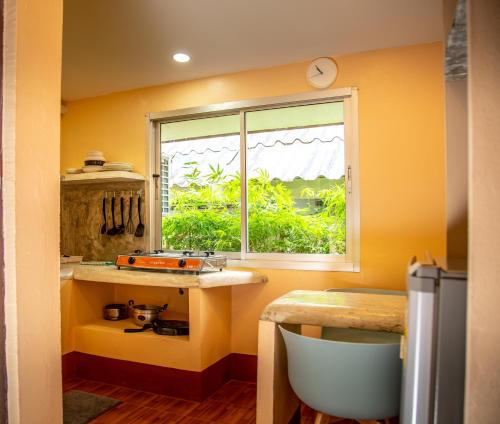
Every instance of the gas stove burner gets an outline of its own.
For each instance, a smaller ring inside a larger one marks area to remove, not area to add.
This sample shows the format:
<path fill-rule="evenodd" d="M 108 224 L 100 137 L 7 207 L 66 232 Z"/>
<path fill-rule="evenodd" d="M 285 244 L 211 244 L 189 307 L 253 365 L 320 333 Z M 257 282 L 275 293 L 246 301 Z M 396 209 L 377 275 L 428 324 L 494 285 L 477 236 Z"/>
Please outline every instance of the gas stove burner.
<path fill-rule="evenodd" d="M 135 252 L 127 255 L 118 255 L 115 263 L 119 270 L 123 267 L 147 270 L 158 270 L 184 272 L 199 274 L 200 272 L 215 271 L 221 271 L 227 264 L 227 260 L 226 256 L 220 255 L 216 255 L 214 251 L 208 251 L 197 252 L 189 250 L 181 252 L 165 252 L 162 250 L 156 250 L 152 252 L 144 252 L 137 249 Z"/>

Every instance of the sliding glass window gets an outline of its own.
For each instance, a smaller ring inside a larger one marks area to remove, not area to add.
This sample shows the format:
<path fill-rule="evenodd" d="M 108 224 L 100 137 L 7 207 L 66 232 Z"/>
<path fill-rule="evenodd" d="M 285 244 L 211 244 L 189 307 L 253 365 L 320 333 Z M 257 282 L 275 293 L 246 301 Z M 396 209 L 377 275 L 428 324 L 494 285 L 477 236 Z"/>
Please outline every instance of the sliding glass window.
<path fill-rule="evenodd" d="M 352 155 L 356 150 L 350 146 L 353 123 L 346 123 L 346 116 L 352 118 L 352 112 L 346 113 L 346 98 L 300 104 L 272 105 L 217 112 L 172 117 L 154 122 L 156 145 L 156 169 L 160 171 L 156 194 L 159 240 L 156 244 L 165 250 L 211 250 L 228 254 L 231 258 L 251 260 L 265 259 L 272 260 L 329 261 L 351 262 L 350 250 L 357 241 L 353 237 L 354 219 L 359 212 L 352 200 Z"/>
<path fill-rule="evenodd" d="M 161 124 L 161 224 L 162 250 L 208 250 L 230 252 L 239 252 L 241 247 L 240 134 L 239 114 L 227 116 L 188 120 Z"/>

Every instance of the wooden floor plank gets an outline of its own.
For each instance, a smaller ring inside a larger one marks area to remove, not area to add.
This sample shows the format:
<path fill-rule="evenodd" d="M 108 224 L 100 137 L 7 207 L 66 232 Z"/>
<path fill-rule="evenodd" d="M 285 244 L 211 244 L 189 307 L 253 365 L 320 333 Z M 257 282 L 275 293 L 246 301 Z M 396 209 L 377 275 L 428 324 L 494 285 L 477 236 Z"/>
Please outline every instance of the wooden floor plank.
<path fill-rule="evenodd" d="M 123 403 L 93 420 L 90 424 L 217 424 L 254 424 L 256 420 L 256 383 L 231 380 L 203 402 L 190 401 L 109 384 L 95 381 L 74 378 L 63 381 L 63 391 L 80 390 L 121 400 Z M 301 424 L 314 424 L 315 411 L 304 405 L 301 408 Z M 345 419 L 337 424 L 356 424 L 356 421 Z M 399 421 L 391 419 L 391 424 Z"/>

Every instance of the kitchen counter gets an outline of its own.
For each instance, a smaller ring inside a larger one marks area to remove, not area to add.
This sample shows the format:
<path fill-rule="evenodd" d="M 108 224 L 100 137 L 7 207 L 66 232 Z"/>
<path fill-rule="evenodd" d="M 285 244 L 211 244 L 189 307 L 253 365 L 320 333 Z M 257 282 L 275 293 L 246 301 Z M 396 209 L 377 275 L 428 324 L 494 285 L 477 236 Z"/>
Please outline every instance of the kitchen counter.
<path fill-rule="evenodd" d="M 281 323 L 314 325 L 318 326 L 333 327 L 353 328 L 400 333 L 404 334 L 404 321 L 406 306 L 406 296 L 359 293 L 297 290 L 292 291 L 268 304 L 264 309 L 259 320 Z"/>
<path fill-rule="evenodd" d="M 143 364 L 199 373 L 231 354 L 232 285 L 265 283 L 268 277 L 257 272 L 230 270 L 217 271 L 198 275 L 124 269 L 118 270 L 114 265 L 90 264 L 66 264 L 61 266 L 61 296 L 62 352 L 67 355 L 76 352 L 110 360 L 130 361 L 132 368 L 144 369 Z M 182 337 L 158 335 L 151 331 L 133 334 L 124 333 L 123 329 L 136 327 L 130 319 L 117 322 L 102 319 L 103 305 L 114 303 L 126 304 L 129 299 L 135 299 L 137 304 L 168 305 L 168 310 L 162 315 L 163 319 L 185 320 L 189 322 L 190 334 Z M 146 380 L 154 380 L 156 370 L 148 368 Z M 100 375 L 99 368 L 92 371 Z"/>
<path fill-rule="evenodd" d="M 108 266 L 78 265 L 61 265 L 61 280 L 66 279 L 72 279 L 82 281 L 87 281 L 117 284 L 126 284 L 140 286 L 148 286 L 182 288 L 209 288 L 248 284 L 253 284 L 264 283 L 268 281 L 267 277 L 259 272 L 249 271 L 240 271 L 226 270 L 214 272 L 201 273 L 200 275 L 174 273 L 158 271 L 151 271 L 129 270 L 124 269 L 118 270 L 114 265 Z"/>
<path fill-rule="evenodd" d="M 67 280 L 71 280 L 73 279 L 74 271 L 74 267 L 78 265 L 75 264 L 70 263 L 66 264 L 61 264 L 60 267 L 60 280 L 62 281 Z"/>

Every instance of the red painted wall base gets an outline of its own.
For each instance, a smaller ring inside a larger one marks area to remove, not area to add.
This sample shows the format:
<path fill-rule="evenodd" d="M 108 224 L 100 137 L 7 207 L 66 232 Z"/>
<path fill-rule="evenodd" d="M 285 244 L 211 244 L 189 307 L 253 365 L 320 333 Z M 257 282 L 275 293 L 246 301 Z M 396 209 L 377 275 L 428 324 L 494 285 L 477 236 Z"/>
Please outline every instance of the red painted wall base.
<path fill-rule="evenodd" d="M 62 356 L 62 370 L 64 379 L 75 377 L 108 383 L 145 391 L 197 401 L 201 401 L 209 396 L 225 383 L 231 379 L 256 382 L 257 368 L 257 356 L 233 353 L 215 363 L 201 372 L 189 371 L 109 358 L 77 352 L 72 352 Z"/>

